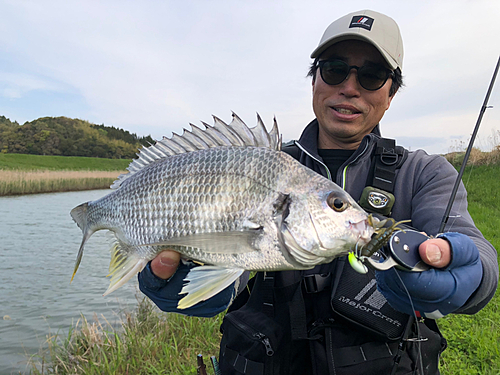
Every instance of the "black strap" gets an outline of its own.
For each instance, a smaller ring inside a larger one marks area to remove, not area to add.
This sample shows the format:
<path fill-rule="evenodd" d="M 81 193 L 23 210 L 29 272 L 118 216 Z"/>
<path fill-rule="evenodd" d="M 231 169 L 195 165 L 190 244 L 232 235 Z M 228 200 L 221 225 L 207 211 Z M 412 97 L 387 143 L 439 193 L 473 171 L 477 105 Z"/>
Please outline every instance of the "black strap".
<path fill-rule="evenodd" d="M 262 277 L 263 277 L 262 286 L 260 290 L 262 297 L 263 306 L 262 310 L 268 317 L 273 318 L 274 316 L 274 294 L 275 276 L 275 272 L 263 272 Z"/>
<path fill-rule="evenodd" d="M 308 337 L 307 332 L 307 319 L 305 306 L 304 299 L 302 293 L 302 288 L 299 286 L 296 290 L 292 300 L 290 304 L 290 318 L 291 326 L 292 340 L 306 339 Z"/>
<path fill-rule="evenodd" d="M 264 364 L 262 363 L 250 360 L 239 354 L 237 351 L 233 350 L 226 346 L 223 350 L 224 360 L 228 363 L 232 364 L 235 370 L 242 374 L 249 375 L 260 375 L 264 373 Z"/>
<path fill-rule="evenodd" d="M 247 283 L 247 287 L 240 292 L 233 301 L 229 307 L 227 311 L 227 313 L 237 310 L 244 306 L 248 301 L 252 290 L 255 283 L 256 277 L 251 277 Z"/>
<path fill-rule="evenodd" d="M 407 155 L 407 150 L 400 146 L 396 146 L 395 139 L 381 138 L 377 142 L 374 157 L 373 172 L 371 180 L 368 177 L 367 185 L 392 193 L 394 192 L 394 184 L 396 171 L 406 159 Z"/>
<path fill-rule="evenodd" d="M 291 331 L 291 335 L 293 340 L 303 339 L 307 338 L 307 323 L 306 312 L 303 294 L 302 293 L 302 278 L 296 282 L 294 278 L 299 271 L 295 271 L 293 272 L 289 271 L 280 273 L 284 282 L 285 286 L 275 288 L 276 303 L 288 306 Z"/>
<path fill-rule="evenodd" d="M 340 367 L 356 365 L 361 363 L 383 358 L 392 357 L 396 354 L 397 348 L 397 343 L 375 342 L 370 342 L 360 345 L 362 346 L 353 346 L 334 349 L 332 354 L 335 367 Z"/>

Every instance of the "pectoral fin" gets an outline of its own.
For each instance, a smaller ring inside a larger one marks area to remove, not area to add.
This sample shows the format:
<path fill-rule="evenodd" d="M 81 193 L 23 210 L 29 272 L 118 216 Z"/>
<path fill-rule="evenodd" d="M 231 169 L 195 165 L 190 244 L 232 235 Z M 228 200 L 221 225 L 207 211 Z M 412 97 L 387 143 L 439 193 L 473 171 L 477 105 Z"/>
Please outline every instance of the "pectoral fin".
<path fill-rule="evenodd" d="M 194 234 L 182 237 L 177 237 L 164 241 L 142 245 L 140 246 L 162 246 L 174 249 L 176 247 L 201 249 L 204 253 L 231 254 L 235 254 L 252 252 L 258 250 L 253 245 L 260 234 L 261 236 L 261 227 L 252 230 L 225 232 L 206 233 Z"/>
<path fill-rule="evenodd" d="M 230 285 L 242 275 L 244 271 L 243 269 L 231 269 L 212 266 L 200 266 L 192 269 L 188 274 L 184 281 L 189 282 L 182 289 L 180 294 L 188 293 L 188 295 L 181 299 L 178 304 L 178 309 L 185 309 L 190 307 L 199 302 L 209 299 L 223 290 Z"/>

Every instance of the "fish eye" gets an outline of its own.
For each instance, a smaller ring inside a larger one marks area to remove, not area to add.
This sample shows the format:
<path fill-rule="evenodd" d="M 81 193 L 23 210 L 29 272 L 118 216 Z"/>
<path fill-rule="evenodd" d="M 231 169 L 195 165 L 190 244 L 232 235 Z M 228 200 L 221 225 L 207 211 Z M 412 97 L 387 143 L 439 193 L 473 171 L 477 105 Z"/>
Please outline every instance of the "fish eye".
<path fill-rule="evenodd" d="M 327 199 L 327 203 L 330 208 L 337 212 L 341 212 L 348 208 L 348 203 L 344 198 L 340 197 L 335 193 L 331 193 L 328 197 Z"/>

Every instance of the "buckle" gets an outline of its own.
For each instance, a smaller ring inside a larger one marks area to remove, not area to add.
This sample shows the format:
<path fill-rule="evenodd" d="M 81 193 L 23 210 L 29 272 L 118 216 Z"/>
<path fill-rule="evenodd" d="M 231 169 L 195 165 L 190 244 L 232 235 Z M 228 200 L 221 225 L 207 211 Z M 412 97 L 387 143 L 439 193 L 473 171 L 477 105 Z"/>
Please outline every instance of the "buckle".
<path fill-rule="evenodd" d="M 384 152 L 380 155 L 380 159 L 382 163 L 388 166 L 390 166 L 394 165 L 398 162 L 399 158 L 399 155 L 392 150 L 388 150 L 390 151 L 384 149 Z"/>
<path fill-rule="evenodd" d="M 306 275 L 303 280 L 304 280 L 304 285 L 306 293 L 317 293 L 322 291 L 330 287 L 331 283 L 331 273 L 324 274 L 318 274 Z"/>

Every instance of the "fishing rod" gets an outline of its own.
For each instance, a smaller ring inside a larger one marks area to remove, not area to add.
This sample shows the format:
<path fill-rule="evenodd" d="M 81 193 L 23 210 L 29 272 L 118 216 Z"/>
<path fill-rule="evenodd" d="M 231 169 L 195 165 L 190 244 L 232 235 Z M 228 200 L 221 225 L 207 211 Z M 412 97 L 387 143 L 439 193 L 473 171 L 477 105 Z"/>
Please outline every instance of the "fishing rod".
<path fill-rule="evenodd" d="M 386 270 L 395 266 L 410 272 L 421 272 L 426 270 L 430 267 L 422 261 L 418 249 L 420 244 L 430 238 L 424 234 L 417 231 L 405 231 L 395 226 L 400 223 L 395 223 L 391 228 L 396 230 L 391 236 L 389 240 L 388 253 L 383 263 L 378 259 L 373 259 L 369 257 L 365 259 L 372 267 L 378 270 Z M 478 131 L 480 124 L 488 103 L 489 99 L 500 65 L 500 55 L 497 64 L 475 127 L 473 134 L 470 141 L 460 170 L 451 193 L 438 233 L 442 233 L 449 218 L 450 212 L 456 196 L 456 194 L 472 149 L 473 143 Z M 351 264 L 356 269 L 356 260 L 354 259 Z M 361 274 L 367 272 L 366 268 L 360 269 Z"/>
<path fill-rule="evenodd" d="M 476 137 L 481 122 L 484 114 L 487 108 L 492 108 L 487 106 L 492 89 L 496 79 L 500 64 L 500 55 L 492 78 L 485 98 L 482 106 L 472 135 L 458 175 L 456 180 L 447 206 L 439 229 L 438 233 L 442 233 L 448 221 L 451 209 L 454 202 L 457 191 L 473 146 L 474 141 Z"/>

